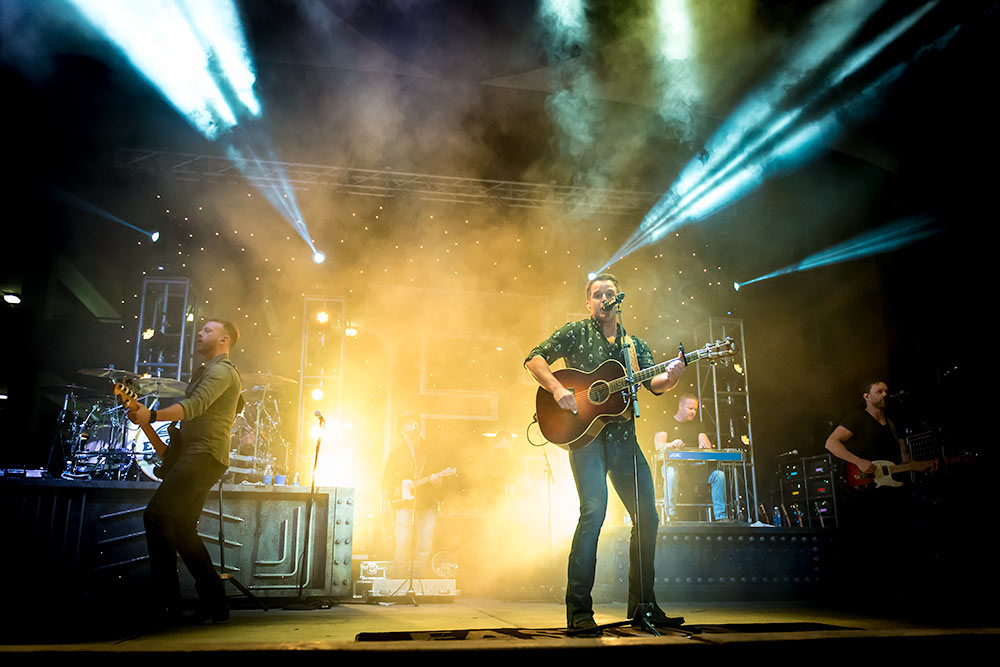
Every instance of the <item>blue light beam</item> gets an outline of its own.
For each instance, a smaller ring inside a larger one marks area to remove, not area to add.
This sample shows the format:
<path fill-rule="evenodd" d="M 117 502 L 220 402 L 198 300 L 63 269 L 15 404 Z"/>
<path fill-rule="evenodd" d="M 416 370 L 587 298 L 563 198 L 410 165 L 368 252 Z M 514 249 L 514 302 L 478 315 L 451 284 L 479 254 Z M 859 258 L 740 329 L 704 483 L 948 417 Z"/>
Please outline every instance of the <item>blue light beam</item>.
<path fill-rule="evenodd" d="M 130 64 L 138 71 L 199 131 L 210 140 L 237 125 L 241 116 L 259 117 L 262 108 L 252 89 L 256 78 L 236 7 L 231 0 L 142 0 L 67 0 L 120 51 Z"/>
<path fill-rule="evenodd" d="M 120 51 L 130 64 L 137 70 L 205 137 L 220 144 L 234 164 L 285 219 L 308 245 L 315 257 L 317 251 L 311 239 L 292 187 L 280 166 L 269 138 L 261 123 L 262 107 L 254 92 L 256 75 L 237 9 L 232 0 L 67 0 Z"/>
<path fill-rule="evenodd" d="M 53 191 L 57 198 L 79 209 L 95 215 L 101 218 L 133 230 L 141 234 L 150 238 L 154 244 L 160 239 L 160 233 L 157 231 L 150 232 L 124 220 L 71 193 L 58 188 Z"/>
<path fill-rule="evenodd" d="M 850 54 L 825 78 L 823 87 L 797 108 L 779 112 L 777 106 L 791 85 L 802 82 L 806 70 L 821 65 L 857 31 L 878 5 L 864 9 L 845 1 L 832 6 L 838 18 L 837 27 L 830 38 L 805 47 L 794 61 L 795 67 L 789 67 L 775 75 L 771 82 L 750 96 L 719 128 L 696 158 L 686 166 L 670 189 L 643 219 L 638 228 L 606 264 L 605 269 L 645 245 L 656 242 L 672 231 L 703 219 L 751 192 L 777 170 L 797 167 L 816 154 L 821 143 L 836 136 L 846 118 L 860 113 L 863 101 L 870 103 L 881 88 L 898 77 L 906 63 L 897 66 L 868 86 L 855 98 L 816 121 L 808 121 L 807 110 L 817 105 L 850 76 L 863 68 L 912 27 L 937 4 L 939 0 L 931 0 L 891 26 L 874 39 Z M 942 48 L 957 30 L 957 25 L 946 35 L 919 50 L 910 63 L 930 48 Z"/>
<path fill-rule="evenodd" d="M 827 249 L 814 254 L 798 262 L 759 277 L 740 283 L 733 283 L 737 292 L 748 285 L 785 275 L 870 256 L 887 253 L 930 237 L 941 231 L 933 225 L 934 218 L 927 216 L 919 216 L 905 219 L 888 224 L 860 235 Z"/>

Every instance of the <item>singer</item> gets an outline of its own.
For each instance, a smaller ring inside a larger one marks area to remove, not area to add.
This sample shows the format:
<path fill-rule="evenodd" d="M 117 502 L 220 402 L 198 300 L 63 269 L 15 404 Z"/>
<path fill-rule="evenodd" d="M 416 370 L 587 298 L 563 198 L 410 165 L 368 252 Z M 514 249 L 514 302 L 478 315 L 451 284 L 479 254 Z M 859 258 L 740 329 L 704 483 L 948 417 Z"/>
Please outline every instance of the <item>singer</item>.
<path fill-rule="evenodd" d="M 595 576 L 598 538 L 606 513 L 608 476 L 631 518 L 633 526 L 630 547 L 628 614 L 633 620 L 639 612 L 652 614 L 646 617 L 657 627 L 674 627 L 683 623 L 683 619 L 667 617 L 655 602 L 653 561 L 658 522 L 650 467 L 637 446 L 633 417 L 626 421 L 609 423 L 594 440 L 582 448 L 568 452 L 579 495 L 580 515 L 569 557 L 566 603 L 568 628 L 583 631 L 580 636 L 596 636 L 600 634 L 593 616 L 592 590 Z M 595 277 L 586 286 L 586 305 L 591 317 L 561 327 L 529 353 L 524 365 L 539 384 L 551 393 L 561 408 L 576 413 L 577 405 L 573 392 L 563 386 L 553 374 L 549 365 L 562 357 L 570 367 L 589 372 L 608 359 L 623 361 L 624 330 L 617 321 L 615 303 L 620 303 L 623 295 L 615 276 L 605 273 Z M 674 388 L 685 367 L 679 358 L 668 365 L 667 370 L 643 384 L 656 396 Z M 630 335 L 640 369 L 653 366 L 654 362 L 647 343 Z M 636 501 L 636 479 L 638 483 L 638 508 Z"/>

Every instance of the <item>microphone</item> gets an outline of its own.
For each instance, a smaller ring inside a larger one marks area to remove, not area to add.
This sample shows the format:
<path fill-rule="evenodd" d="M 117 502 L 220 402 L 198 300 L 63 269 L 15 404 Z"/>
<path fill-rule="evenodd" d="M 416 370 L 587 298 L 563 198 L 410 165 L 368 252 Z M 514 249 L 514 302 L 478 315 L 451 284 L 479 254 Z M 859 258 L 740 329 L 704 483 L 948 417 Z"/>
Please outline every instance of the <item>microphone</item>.
<path fill-rule="evenodd" d="M 797 455 L 798 453 L 798 449 L 794 449 L 777 455 L 777 458 L 779 458 Z"/>
<path fill-rule="evenodd" d="M 323 416 L 319 410 L 315 410 L 314 414 L 318 419 L 321 425 L 325 425 L 325 420 Z"/>
<path fill-rule="evenodd" d="M 619 304 L 624 300 L 625 296 L 625 292 L 620 292 L 614 299 L 610 301 L 603 304 L 602 310 L 606 312 L 612 310 L 615 306 Z"/>

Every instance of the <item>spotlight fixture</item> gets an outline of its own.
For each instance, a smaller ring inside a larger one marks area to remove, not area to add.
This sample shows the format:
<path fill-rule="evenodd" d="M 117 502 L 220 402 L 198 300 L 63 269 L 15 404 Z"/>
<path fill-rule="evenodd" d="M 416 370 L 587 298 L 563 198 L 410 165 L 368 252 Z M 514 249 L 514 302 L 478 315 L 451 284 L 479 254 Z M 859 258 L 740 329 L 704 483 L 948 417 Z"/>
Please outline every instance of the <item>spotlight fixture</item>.
<path fill-rule="evenodd" d="M 357 329 L 353 327 L 349 327 L 344 330 L 344 335 L 348 337 L 356 337 L 358 333 Z"/>
<path fill-rule="evenodd" d="M 315 251 L 313 257 L 313 261 L 317 264 L 321 264 L 325 261 L 326 257 L 325 253 L 321 251 Z"/>
<path fill-rule="evenodd" d="M 596 278 L 598 274 L 594 272 L 590 272 L 589 274 L 588 272 L 588 280 L 592 281 Z"/>
<path fill-rule="evenodd" d="M 12 293 L 4 293 L 3 298 L 5 302 L 9 304 L 16 305 L 21 303 L 21 299 L 19 295 Z"/>
<path fill-rule="evenodd" d="M 325 311 L 321 311 L 316 314 L 316 318 L 319 323 L 324 324 L 329 321 L 329 314 Z"/>
<path fill-rule="evenodd" d="M 323 399 L 324 393 L 321 388 L 317 388 L 311 391 L 311 395 L 313 399 L 318 401 Z"/>
<path fill-rule="evenodd" d="M 741 286 L 742 285 L 738 282 L 734 282 L 733 285 L 733 287 L 735 291 L 739 291 Z"/>
<path fill-rule="evenodd" d="M 156 332 L 151 328 L 147 328 L 149 329 L 144 330 L 142 334 L 142 340 L 148 340 L 152 339 Z"/>
<path fill-rule="evenodd" d="M 155 231 L 150 234 L 151 242 L 156 243 L 159 239 L 161 234 L 157 231 Z"/>

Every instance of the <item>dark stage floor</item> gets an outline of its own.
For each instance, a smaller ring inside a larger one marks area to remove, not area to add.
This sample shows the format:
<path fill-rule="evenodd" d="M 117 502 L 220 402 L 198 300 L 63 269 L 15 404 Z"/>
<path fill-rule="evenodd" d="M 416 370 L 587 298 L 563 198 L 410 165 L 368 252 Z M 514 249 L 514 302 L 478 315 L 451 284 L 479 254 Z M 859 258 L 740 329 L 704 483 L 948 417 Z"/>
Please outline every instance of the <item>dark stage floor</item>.
<path fill-rule="evenodd" d="M 123 619 L 99 618 L 84 609 L 63 609 L 54 601 L 49 613 L 34 619 L 18 618 L 18 607 L 7 606 L 8 621 L 0 651 L 4 664 L 83 652 L 96 659 L 133 662 L 164 654 L 178 654 L 183 660 L 209 663 L 238 654 L 288 660 L 324 659 L 333 650 L 350 660 L 408 651 L 428 652 L 443 661 L 485 651 L 516 652 L 526 660 L 613 647 L 631 653 L 697 651 L 702 658 L 762 654 L 792 650 L 801 657 L 846 657 L 884 653 L 916 655 L 929 651 L 967 647 L 996 648 L 1000 643 L 1000 628 L 996 621 L 943 609 L 929 615 L 914 608 L 863 612 L 809 603 L 685 603 L 666 606 L 669 613 L 685 615 L 688 627 L 701 633 L 667 633 L 660 638 L 629 629 L 610 632 L 600 639 L 568 638 L 562 633 L 564 606 L 554 602 L 520 602 L 460 598 L 451 603 L 428 603 L 415 607 L 404 604 L 347 604 L 315 611 L 237 610 L 225 625 L 184 627 L 155 631 Z M 598 622 L 618 621 L 624 613 L 624 604 L 604 604 L 596 607 Z M 386 642 L 367 633 L 393 633 Z M 373 641 L 359 641 L 359 633 Z"/>

